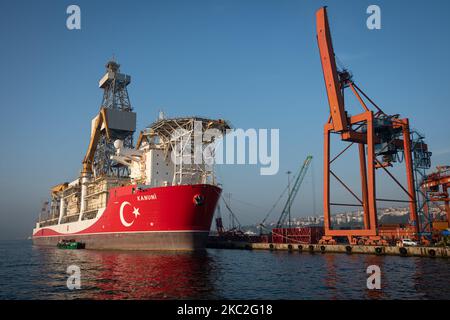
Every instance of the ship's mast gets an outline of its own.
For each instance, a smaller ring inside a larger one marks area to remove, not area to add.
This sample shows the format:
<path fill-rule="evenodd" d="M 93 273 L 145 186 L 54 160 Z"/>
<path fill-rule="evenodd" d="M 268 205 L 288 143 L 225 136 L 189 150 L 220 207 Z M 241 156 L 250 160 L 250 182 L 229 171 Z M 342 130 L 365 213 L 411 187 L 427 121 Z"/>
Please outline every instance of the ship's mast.
<path fill-rule="evenodd" d="M 123 121 L 119 121 L 121 125 L 114 127 L 109 125 L 107 129 L 109 131 L 107 135 L 105 130 L 101 130 L 95 150 L 92 166 L 93 172 L 95 176 L 106 176 L 125 177 L 129 175 L 128 168 L 117 163 L 110 159 L 115 152 L 113 144 L 116 139 L 122 140 L 124 147 L 133 148 L 133 134 L 135 123 L 130 127 L 123 126 Z M 131 80 L 130 76 L 120 72 L 120 65 L 114 61 L 109 61 L 106 65 L 106 73 L 99 82 L 99 87 L 104 90 L 103 97 L 100 110 L 106 109 L 109 124 L 112 124 L 113 118 L 120 119 L 128 118 L 125 113 L 130 113 L 134 115 L 128 94 L 127 87 Z"/>
<path fill-rule="evenodd" d="M 132 109 L 129 98 L 128 94 L 127 87 L 131 80 L 131 77 L 128 75 L 120 73 L 120 65 L 114 61 L 109 61 L 106 65 L 106 73 L 104 77 L 100 80 L 99 85 L 100 88 L 104 89 L 104 93 L 102 103 L 102 107 L 114 109 L 118 109 L 124 111 L 132 111 Z"/>

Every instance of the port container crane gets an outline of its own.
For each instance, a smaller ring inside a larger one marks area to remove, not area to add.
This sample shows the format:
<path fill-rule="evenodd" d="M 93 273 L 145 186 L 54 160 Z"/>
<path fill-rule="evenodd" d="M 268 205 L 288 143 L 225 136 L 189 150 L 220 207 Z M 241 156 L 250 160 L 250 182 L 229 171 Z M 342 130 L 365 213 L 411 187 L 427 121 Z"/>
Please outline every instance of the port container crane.
<path fill-rule="evenodd" d="M 449 194 L 450 184 L 450 166 L 437 166 L 436 171 L 429 174 L 423 179 L 422 184 L 422 188 L 423 192 L 427 195 L 428 200 L 429 200 L 425 208 L 426 213 L 430 210 L 430 205 L 432 205 L 439 210 L 438 215 L 445 217 L 440 217 L 440 223 L 439 223 L 442 227 L 444 229 L 449 227 L 450 219 L 450 198 Z M 433 226 L 429 225 L 428 231 L 432 232 Z M 443 222 L 442 218 L 446 219 Z M 443 206 L 439 205 L 443 203 Z"/>
<path fill-rule="evenodd" d="M 419 237 L 419 222 L 416 198 L 417 187 L 414 178 L 414 165 L 423 168 L 429 168 L 431 154 L 423 141 L 411 141 L 411 134 L 408 118 L 401 118 L 398 114 L 388 115 L 356 85 L 350 72 L 346 69 L 338 70 L 335 59 L 326 7 L 322 7 L 316 13 L 317 39 L 330 112 L 330 116 L 324 126 L 324 183 L 323 187 L 324 223 L 325 235 L 320 242 L 330 244 L 336 243 L 335 237 L 347 237 L 350 244 L 385 244 L 378 232 L 377 209 L 377 201 L 407 203 L 409 207 L 409 225 L 411 232 L 410 237 Z M 331 164 L 349 149 L 353 144 L 358 146 L 361 187 L 360 196 L 349 187 L 331 168 Z M 357 206 L 363 208 L 364 228 L 356 230 L 341 230 L 333 229 L 331 223 L 331 206 Z M 379 168 L 383 171 L 399 186 L 406 196 L 406 200 L 402 199 L 389 199 L 377 198 L 376 191 L 376 172 Z M 352 204 L 331 202 L 330 180 L 331 176 L 344 187 L 357 202 Z M 344 89 L 350 89 L 363 109 L 363 112 L 352 116 L 348 115 L 344 98 Z M 400 161 L 404 160 L 406 176 L 406 187 L 387 169 Z M 346 146 L 333 158 L 330 153 L 330 134 L 336 134 Z"/>

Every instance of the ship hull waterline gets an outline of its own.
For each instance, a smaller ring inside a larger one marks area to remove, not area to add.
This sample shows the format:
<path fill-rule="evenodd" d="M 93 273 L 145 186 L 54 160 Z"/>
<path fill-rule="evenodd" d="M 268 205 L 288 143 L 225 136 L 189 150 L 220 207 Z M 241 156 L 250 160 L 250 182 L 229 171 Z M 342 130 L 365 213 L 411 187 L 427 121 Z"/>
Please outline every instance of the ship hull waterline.
<path fill-rule="evenodd" d="M 33 244 L 39 246 L 45 246 L 56 247 L 59 241 L 66 240 L 72 240 L 84 243 L 86 249 L 103 250 L 171 250 L 182 251 L 201 250 L 205 249 L 209 231 L 201 232 L 202 231 L 191 232 L 186 232 L 178 231 L 176 232 L 159 232 L 137 233 L 122 233 L 100 234 L 91 234 L 71 236 L 34 237 Z"/>

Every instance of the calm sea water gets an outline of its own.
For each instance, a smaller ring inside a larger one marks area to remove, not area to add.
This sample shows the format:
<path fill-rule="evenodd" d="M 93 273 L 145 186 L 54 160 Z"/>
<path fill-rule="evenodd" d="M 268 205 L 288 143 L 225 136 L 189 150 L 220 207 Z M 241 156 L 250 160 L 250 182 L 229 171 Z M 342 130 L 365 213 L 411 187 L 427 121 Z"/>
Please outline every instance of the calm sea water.
<path fill-rule="evenodd" d="M 130 252 L 80 250 L 67 250 L 34 247 L 30 241 L 2 241 L 0 245 L 0 299 L 214 299 L 218 298 L 231 299 L 450 299 L 450 261 L 445 259 L 388 257 L 362 255 L 293 253 L 283 252 L 226 250 L 210 249 L 202 253 Z M 368 290 L 366 286 L 367 276 L 366 267 L 376 264 L 382 269 L 381 290 Z M 81 270 L 81 289 L 70 291 L 66 285 L 68 275 L 66 271 L 69 265 L 78 265 Z"/>

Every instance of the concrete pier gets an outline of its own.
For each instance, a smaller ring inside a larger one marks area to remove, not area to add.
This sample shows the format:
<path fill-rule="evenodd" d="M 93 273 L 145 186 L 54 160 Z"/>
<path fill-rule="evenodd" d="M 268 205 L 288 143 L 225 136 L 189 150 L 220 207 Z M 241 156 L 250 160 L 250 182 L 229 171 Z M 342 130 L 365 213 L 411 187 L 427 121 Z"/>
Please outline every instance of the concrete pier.
<path fill-rule="evenodd" d="M 413 256 L 417 257 L 446 258 L 450 257 L 450 247 L 420 247 L 422 246 L 412 247 L 382 246 L 345 245 L 296 244 L 274 243 L 259 243 L 237 242 L 227 241 L 225 242 L 220 242 L 212 243 L 207 247 L 214 248 L 229 249 L 258 250 L 285 251 L 312 253 L 334 253 L 357 254 L 389 255 L 404 256 L 404 257 Z"/>

